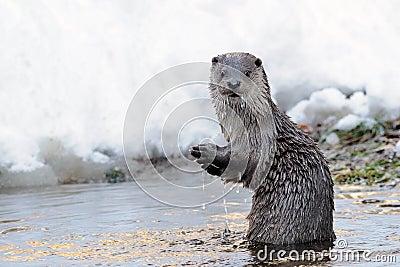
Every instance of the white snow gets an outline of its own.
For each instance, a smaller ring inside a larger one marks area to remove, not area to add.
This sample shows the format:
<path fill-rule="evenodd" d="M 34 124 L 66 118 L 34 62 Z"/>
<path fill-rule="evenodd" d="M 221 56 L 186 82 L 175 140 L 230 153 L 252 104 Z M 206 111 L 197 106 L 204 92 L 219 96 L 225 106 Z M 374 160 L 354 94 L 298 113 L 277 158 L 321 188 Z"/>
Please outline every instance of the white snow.
<path fill-rule="evenodd" d="M 400 34 L 399 1 L 229 1 L 156 1 L 44 1 L 1 1 L 0 6 L 0 51 L 0 167 L 7 175 L 47 168 L 49 174 L 54 173 L 41 155 L 47 147 L 40 142 L 50 139 L 58 140 L 65 151 L 88 163 L 106 162 L 109 158 L 96 149 L 102 146 L 120 155 L 122 151 L 122 133 L 125 113 L 136 90 L 153 75 L 171 66 L 186 62 L 208 61 L 215 55 L 231 51 L 247 51 L 261 57 L 268 74 L 274 98 L 297 122 L 311 124 L 327 121 L 343 125 L 379 115 L 389 119 L 400 116 L 400 84 Z M 182 132 L 181 141 L 186 145 L 217 133 L 194 123 L 192 128 Z M 153 131 L 155 148 L 160 149 L 157 131 L 165 118 L 154 114 Z M 172 151 L 177 145 L 175 134 L 181 125 L 163 129 L 174 141 L 166 140 Z M 365 88 L 367 95 L 358 92 L 348 99 L 336 88 L 348 92 Z M 346 118 L 351 113 L 359 118 Z M 196 108 L 199 112 L 203 111 L 201 106 Z M 59 152 L 54 150 L 56 159 Z"/>
<path fill-rule="evenodd" d="M 336 88 L 325 88 L 325 89 L 312 93 L 309 99 L 300 101 L 300 102 L 287 112 L 296 122 L 304 124 L 315 125 L 319 123 L 332 124 L 334 129 L 345 130 L 351 130 L 361 123 L 363 123 L 370 127 L 372 127 L 376 122 L 374 118 L 377 117 L 381 120 L 387 120 L 394 119 L 400 116 L 397 110 L 389 107 L 386 109 L 376 109 L 377 104 L 376 99 L 362 92 L 355 92 L 349 97 Z M 381 103 L 379 105 L 383 106 L 385 104 Z"/>
<path fill-rule="evenodd" d="M 400 139 L 396 144 L 394 148 L 394 150 L 396 154 L 396 156 L 400 157 Z"/>
<path fill-rule="evenodd" d="M 362 117 L 353 114 L 349 114 L 344 117 L 337 122 L 333 128 L 333 129 L 344 130 L 349 130 L 353 129 L 360 124 L 363 123 L 365 124 L 367 128 L 372 128 L 373 126 L 376 122 L 374 119 Z"/>
<path fill-rule="evenodd" d="M 327 144 L 334 145 L 338 144 L 340 140 L 336 133 L 333 132 L 331 133 L 327 136 L 326 137 L 325 141 Z"/>
<path fill-rule="evenodd" d="M 314 124 L 325 121 L 331 116 L 342 116 L 351 112 L 351 110 L 344 96 L 341 92 L 334 88 L 328 88 L 323 90 L 315 92 L 312 94 L 309 100 L 304 100 L 300 102 L 294 107 L 288 111 L 288 115 L 292 117 L 296 122 L 306 124 Z"/>

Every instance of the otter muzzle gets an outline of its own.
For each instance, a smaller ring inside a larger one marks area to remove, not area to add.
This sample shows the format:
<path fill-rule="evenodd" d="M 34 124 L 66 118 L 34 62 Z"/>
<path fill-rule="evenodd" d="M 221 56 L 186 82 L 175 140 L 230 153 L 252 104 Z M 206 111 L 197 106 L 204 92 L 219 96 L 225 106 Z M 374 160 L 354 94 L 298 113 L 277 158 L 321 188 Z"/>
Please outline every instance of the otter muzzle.
<path fill-rule="evenodd" d="M 236 80 L 231 80 L 227 82 L 228 87 L 231 89 L 237 89 L 240 85 L 240 81 Z"/>

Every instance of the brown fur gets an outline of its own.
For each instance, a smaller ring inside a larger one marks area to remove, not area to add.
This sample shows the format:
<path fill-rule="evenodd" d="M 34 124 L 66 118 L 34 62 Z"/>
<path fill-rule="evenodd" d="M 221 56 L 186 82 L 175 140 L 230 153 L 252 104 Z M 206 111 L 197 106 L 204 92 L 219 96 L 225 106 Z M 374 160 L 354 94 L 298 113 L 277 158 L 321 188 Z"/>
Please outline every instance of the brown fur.
<path fill-rule="evenodd" d="M 192 148 L 192 154 L 208 173 L 220 176 L 227 181 L 240 182 L 254 191 L 252 206 L 249 216 L 249 226 L 247 237 L 251 242 L 282 245 L 324 241 L 332 241 L 336 238 L 333 229 L 333 185 L 327 162 L 314 141 L 294 124 L 286 115 L 281 112 L 272 100 L 267 77 L 259 59 L 248 53 L 229 53 L 213 58 L 210 81 L 210 92 L 220 122 L 229 145 L 225 147 L 203 144 Z M 233 88 L 238 80 L 241 86 Z"/>

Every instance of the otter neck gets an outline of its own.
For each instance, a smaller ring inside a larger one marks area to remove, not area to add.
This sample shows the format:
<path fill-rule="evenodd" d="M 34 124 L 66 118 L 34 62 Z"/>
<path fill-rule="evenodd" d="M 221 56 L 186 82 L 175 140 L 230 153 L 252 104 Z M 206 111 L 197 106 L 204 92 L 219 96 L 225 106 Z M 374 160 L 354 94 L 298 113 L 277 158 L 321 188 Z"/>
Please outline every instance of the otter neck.
<path fill-rule="evenodd" d="M 226 131 L 225 137 L 231 144 L 233 154 L 238 150 L 243 156 L 243 153 L 247 154 L 244 159 L 249 161 L 246 171 L 252 177 L 243 177 L 247 181 L 243 181 L 244 185 L 254 190 L 258 188 L 264 181 L 272 164 L 276 150 L 276 140 L 277 132 L 272 111 L 270 107 L 270 102 L 267 95 L 261 94 L 257 97 L 236 99 L 232 102 L 228 98 L 221 103 L 217 103 L 216 108 L 219 121 Z"/>

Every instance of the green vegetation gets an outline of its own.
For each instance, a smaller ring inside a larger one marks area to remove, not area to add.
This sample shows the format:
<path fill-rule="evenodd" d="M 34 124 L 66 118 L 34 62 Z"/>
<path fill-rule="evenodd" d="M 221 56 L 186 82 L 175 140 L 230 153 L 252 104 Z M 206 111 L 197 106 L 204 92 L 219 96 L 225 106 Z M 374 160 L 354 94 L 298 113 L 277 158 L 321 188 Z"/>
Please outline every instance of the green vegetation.
<path fill-rule="evenodd" d="M 124 182 L 126 181 L 125 176 L 125 172 L 124 172 L 120 169 L 116 167 L 110 169 L 105 172 L 105 176 L 107 180 L 108 183 L 117 183 Z"/>
<path fill-rule="evenodd" d="M 326 150 L 324 151 L 331 165 L 332 179 L 339 184 L 349 184 L 358 183 L 370 185 L 395 181 L 400 179 L 400 160 L 395 154 L 393 148 L 399 140 L 399 126 L 400 120 L 384 122 L 377 117 L 374 124 L 361 123 L 351 130 L 347 131 L 330 130 L 326 132 L 325 137 L 334 131 L 338 136 L 340 140 L 338 144 L 333 147 L 328 144 L 324 144 L 324 138 L 321 138 L 321 147 Z"/>
<path fill-rule="evenodd" d="M 365 165 L 355 169 L 347 169 L 345 168 L 337 170 L 332 171 L 334 181 L 340 184 L 352 184 L 356 182 L 363 181 L 368 185 L 371 185 L 379 183 L 383 183 L 389 181 L 393 177 L 398 176 L 398 172 L 395 168 L 400 166 L 400 162 L 386 159 L 382 159 Z"/>
<path fill-rule="evenodd" d="M 377 119 L 374 120 L 377 122 L 372 125 L 367 125 L 366 123 L 362 122 L 353 129 L 348 131 L 337 131 L 337 133 L 338 137 L 342 140 L 347 140 L 352 143 L 353 142 L 363 142 L 372 138 L 386 134 L 388 127 L 390 127 L 387 122 L 383 122 Z"/>

